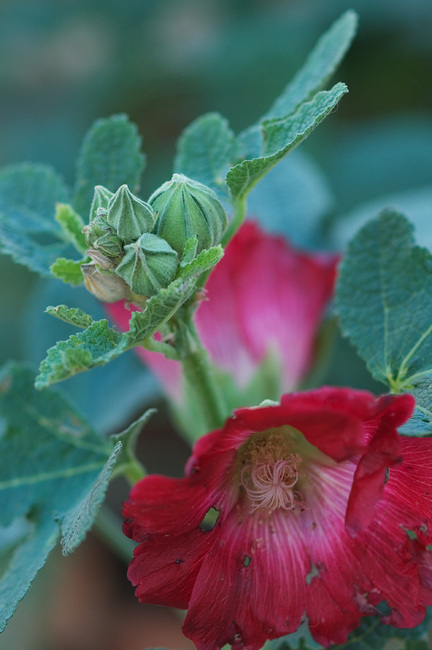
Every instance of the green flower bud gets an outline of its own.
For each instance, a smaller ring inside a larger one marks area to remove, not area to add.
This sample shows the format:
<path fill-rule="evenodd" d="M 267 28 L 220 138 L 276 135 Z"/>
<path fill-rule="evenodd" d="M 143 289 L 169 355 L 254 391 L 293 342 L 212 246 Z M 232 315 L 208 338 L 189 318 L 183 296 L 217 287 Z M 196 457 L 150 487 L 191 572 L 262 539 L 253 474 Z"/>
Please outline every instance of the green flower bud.
<path fill-rule="evenodd" d="M 88 291 L 101 301 L 109 303 L 116 302 L 122 299 L 130 300 L 131 296 L 130 288 L 122 278 L 114 274 L 108 274 L 101 272 L 94 263 L 80 265 L 83 273 L 86 287 Z"/>
<path fill-rule="evenodd" d="M 212 189 L 181 174 L 174 174 L 171 180 L 165 183 L 153 193 L 148 201 L 157 213 L 156 226 L 154 232 L 159 236 L 163 238 L 181 255 L 188 239 L 194 236 L 198 238 L 197 253 L 219 243 L 228 224 L 226 212 Z"/>
<path fill-rule="evenodd" d="M 115 267 L 121 260 L 124 254 L 122 241 L 113 231 L 107 232 L 97 239 L 95 241 L 93 245 L 95 249 L 111 260 Z"/>
<path fill-rule="evenodd" d="M 146 203 L 132 194 L 126 185 L 122 185 L 111 198 L 108 205 L 107 221 L 116 231 L 119 237 L 127 244 L 135 241 L 144 233 L 151 231 L 154 226 L 155 216 L 152 208 Z"/>
<path fill-rule="evenodd" d="M 96 217 L 100 216 L 101 211 L 106 213 L 110 199 L 114 194 L 101 185 L 97 185 L 94 189 L 94 193 L 90 211 L 90 222 L 97 218 Z"/>
<path fill-rule="evenodd" d="M 87 225 L 82 228 L 82 232 L 85 236 L 86 245 L 91 248 L 94 247 L 95 241 L 109 233 L 116 235 L 115 231 L 110 227 L 105 218 L 101 216 L 97 216 L 96 218 Z"/>
<path fill-rule="evenodd" d="M 115 269 L 115 273 L 125 280 L 134 294 L 150 297 L 158 293 L 161 289 L 166 287 L 175 279 L 178 263 L 177 254 L 166 241 L 152 234 L 144 233 L 137 241 L 124 247 L 125 254 L 121 262 Z"/>

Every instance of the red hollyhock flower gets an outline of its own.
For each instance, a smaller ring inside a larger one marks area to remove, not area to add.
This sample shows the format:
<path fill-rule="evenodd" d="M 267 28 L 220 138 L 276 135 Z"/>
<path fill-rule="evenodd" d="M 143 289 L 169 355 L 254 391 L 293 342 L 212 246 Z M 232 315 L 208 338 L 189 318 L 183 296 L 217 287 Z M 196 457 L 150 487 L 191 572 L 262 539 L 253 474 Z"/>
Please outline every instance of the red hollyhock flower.
<path fill-rule="evenodd" d="M 368 392 L 327 387 L 311 391 L 285 395 L 279 404 L 237 410 L 224 426 L 197 441 L 184 478 L 174 479 L 152 475 L 137 483 L 124 507 L 124 533 L 138 542 L 128 573 L 140 601 L 188 609 L 183 630 L 199 649 L 215 650 L 230 642 L 235 650 L 260 648 L 264 642 L 295 631 L 306 618 L 315 641 L 325 645 L 345 642 L 349 632 L 357 627 L 362 616 L 380 613 L 377 606 L 385 600 L 388 610 L 382 621 L 397 627 L 412 627 L 422 622 L 426 606 L 432 605 L 432 560 L 427 545 L 432 543 L 432 439 L 399 437 L 396 429 L 411 416 L 415 401 L 410 395 L 375 397 Z M 219 513 L 215 525 L 208 531 L 205 525 L 208 511 Z"/>
<path fill-rule="evenodd" d="M 314 344 L 320 323 L 333 291 L 337 255 L 303 253 L 291 247 L 283 238 L 264 233 L 256 223 L 249 221 L 244 223 L 226 248 L 224 257 L 213 271 L 206 285 L 207 299 L 202 302 L 196 313 L 196 324 L 200 338 L 214 363 L 230 373 L 239 387 L 246 387 L 268 352 L 273 349 L 280 363 L 281 391 L 290 391 L 298 385 L 312 365 L 314 354 Z M 165 359 L 162 355 L 140 349 L 139 353 L 159 378 L 171 398 L 179 403 L 182 399 L 181 368 L 177 362 Z M 130 313 L 120 302 L 104 306 L 112 319 L 121 329 L 127 329 Z"/>

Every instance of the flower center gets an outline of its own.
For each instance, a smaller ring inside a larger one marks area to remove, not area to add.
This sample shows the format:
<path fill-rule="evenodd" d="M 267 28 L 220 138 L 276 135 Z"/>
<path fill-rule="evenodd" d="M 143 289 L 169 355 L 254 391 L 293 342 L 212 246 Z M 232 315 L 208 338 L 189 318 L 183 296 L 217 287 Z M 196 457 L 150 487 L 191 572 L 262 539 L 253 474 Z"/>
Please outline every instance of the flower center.
<path fill-rule="evenodd" d="M 284 427 L 284 429 L 271 430 L 253 435 L 239 451 L 240 457 L 240 481 L 247 495 L 250 505 L 250 513 L 259 510 L 265 510 L 270 513 L 280 508 L 287 511 L 295 509 L 302 500 L 300 493 L 294 489 L 299 479 L 299 468 L 302 458 L 293 450 L 294 440 L 290 433 L 291 427 Z M 292 433 L 299 434 L 296 430 L 292 429 Z"/>

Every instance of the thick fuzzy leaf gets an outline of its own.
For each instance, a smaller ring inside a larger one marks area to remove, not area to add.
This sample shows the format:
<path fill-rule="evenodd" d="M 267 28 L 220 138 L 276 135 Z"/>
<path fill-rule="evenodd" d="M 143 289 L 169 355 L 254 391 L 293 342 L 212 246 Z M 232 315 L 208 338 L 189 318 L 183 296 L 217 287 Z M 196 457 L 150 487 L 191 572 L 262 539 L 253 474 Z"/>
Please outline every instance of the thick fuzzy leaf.
<path fill-rule="evenodd" d="M 50 167 L 34 164 L 23 164 L 6 167 L 0 173 L 0 248 L 2 252 L 12 256 L 15 261 L 43 275 L 49 275 L 51 266 L 58 257 L 73 254 L 74 250 L 60 226 L 55 220 L 56 203 L 68 201 L 68 191 L 62 179 Z"/>
<path fill-rule="evenodd" d="M 243 152 L 244 158 L 253 158 L 261 156 L 260 124 L 265 120 L 287 116 L 296 110 L 299 105 L 306 101 L 310 100 L 315 93 L 322 88 L 339 65 L 348 49 L 355 34 L 357 26 L 357 15 L 353 10 L 348 10 L 334 23 L 327 32 L 323 34 L 310 54 L 306 62 L 263 117 L 256 124 L 239 134 L 238 139 Z"/>
<path fill-rule="evenodd" d="M 67 237 L 80 253 L 84 254 L 88 248 L 85 241 L 85 237 L 82 231 L 84 225 L 85 225 L 81 217 L 73 209 L 69 204 L 58 203 L 56 207 L 55 220 L 59 223 Z"/>
<path fill-rule="evenodd" d="M 110 327 L 105 319 L 93 322 L 83 331 L 73 335 L 67 341 L 61 341 L 48 350 L 47 356 L 40 366 L 39 373 L 36 379 L 35 386 L 40 389 L 64 380 L 76 374 L 107 363 L 133 347 L 146 344 L 146 340 L 153 336 L 159 328 L 171 318 L 176 312 L 192 295 L 196 284 L 195 273 L 186 279 L 180 277 L 153 297 L 147 300 L 145 308 L 142 312 L 138 311 L 133 312 L 130 321 L 130 330 L 123 334 Z M 75 311 L 60 307 L 60 314 L 67 319 L 70 313 L 72 320 L 76 315 Z M 77 316 L 81 323 L 81 314 Z"/>
<path fill-rule="evenodd" d="M 222 258 L 224 254 L 224 250 L 221 245 L 219 245 L 205 250 L 201 251 L 197 257 L 191 261 L 184 264 L 180 264 L 181 269 L 179 275 L 184 280 L 197 276 L 212 269 Z"/>
<path fill-rule="evenodd" d="M 135 192 L 139 189 L 140 178 L 145 165 L 145 156 L 140 152 L 141 142 L 136 126 L 128 121 L 127 115 L 115 115 L 108 118 L 100 119 L 95 122 L 86 135 L 83 142 L 77 165 L 77 176 L 75 189 L 74 206 L 86 221 L 89 214 L 95 185 L 101 185 L 114 193 L 122 184 L 127 184 L 131 191 Z"/>
<path fill-rule="evenodd" d="M 109 328 L 106 320 L 102 319 L 93 323 L 82 332 L 72 335 L 68 340 L 59 342 L 48 350 L 46 359 L 41 363 L 39 374 L 35 383 L 36 388 L 41 389 L 71 377 L 78 373 L 99 365 L 103 365 L 117 356 L 127 348 L 125 336 L 113 329 Z"/>
<path fill-rule="evenodd" d="M 53 276 L 72 286 L 78 286 L 84 282 L 84 277 L 81 268 L 81 266 L 88 258 L 79 261 L 63 258 L 59 258 L 50 266 L 50 270 Z"/>
<path fill-rule="evenodd" d="M 59 305 L 55 307 L 49 305 L 45 310 L 45 312 L 71 325 L 85 329 L 89 327 L 93 321 L 92 317 L 85 313 L 79 308 L 69 308 L 65 305 Z"/>
<path fill-rule="evenodd" d="M 388 385 L 393 392 L 410 392 L 416 397 L 417 408 L 414 420 L 410 421 L 409 433 L 419 435 L 432 431 L 432 255 L 428 250 L 415 245 L 413 227 L 406 218 L 395 212 L 385 212 L 362 228 L 349 245 L 340 270 L 337 292 L 337 307 L 343 332 L 354 344 L 374 377 Z"/>
<path fill-rule="evenodd" d="M 314 128 L 328 115 L 347 91 L 345 84 L 338 83 L 329 91 L 321 91 L 309 102 L 303 103 L 296 112 L 288 117 L 266 121 L 262 124 L 263 142 L 263 156 L 250 160 L 246 160 L 230 169 L 227 175 L 226 180 L 234 200 L 238 200 L 246 196 L 256 183 L 294 148 L 309 135 Z"/>
<path fill-rule="evenodd" d="M 80 417 L 59 394 L 52 391 L 37 393 L 33 387 L 34 377 L 32 371 L 12 363 L 0 373 L 0 413 L 4 427 L 0 443 L 0 525 L 3 531 L 19 529 L 8 551 L 13 553 L 0 581 L 0 631 L 13 613 L 19 600 L 24 596 L 37 572 L 44 564 L 49 553 L 63 534 L 64 551 L 69 552 L 79 544 L 92 524 L 99 505 L 103 499 L 108 480 L 122 443 L 115 447 L 101 439 Z"/>
<path fill-rule="evenodd" d="M 181 173 L 210 187 L 222 198 L 227 198 L 227 188 L 224 180 L 227 170 L 234 161 L 236 156 L 235 136 L 229 127 L 227 120 L 217 113 L 209 113 L 199 118 L 184 130 L 178 142 L 177 153 L 174 164 L 174 171 Z"/>

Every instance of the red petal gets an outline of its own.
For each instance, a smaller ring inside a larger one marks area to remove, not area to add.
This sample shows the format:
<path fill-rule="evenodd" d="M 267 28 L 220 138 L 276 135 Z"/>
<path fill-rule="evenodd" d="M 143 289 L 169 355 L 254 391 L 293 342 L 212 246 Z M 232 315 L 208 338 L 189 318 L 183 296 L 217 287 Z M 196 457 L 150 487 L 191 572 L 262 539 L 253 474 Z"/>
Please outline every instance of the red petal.
<path fill-rule="evenodd" d="M 204 532 L 199 529 L 195 529 L 183 535 L 154 535 L 134 549 L 134 557 L 128 569 L 128 577 L 132 584 L 137 587 L 135 593 L 140 602 L 164 605 L 183 609 L 187 608 L 195 581 L 203 559 L 213 542 L 213 531 Z"/>

